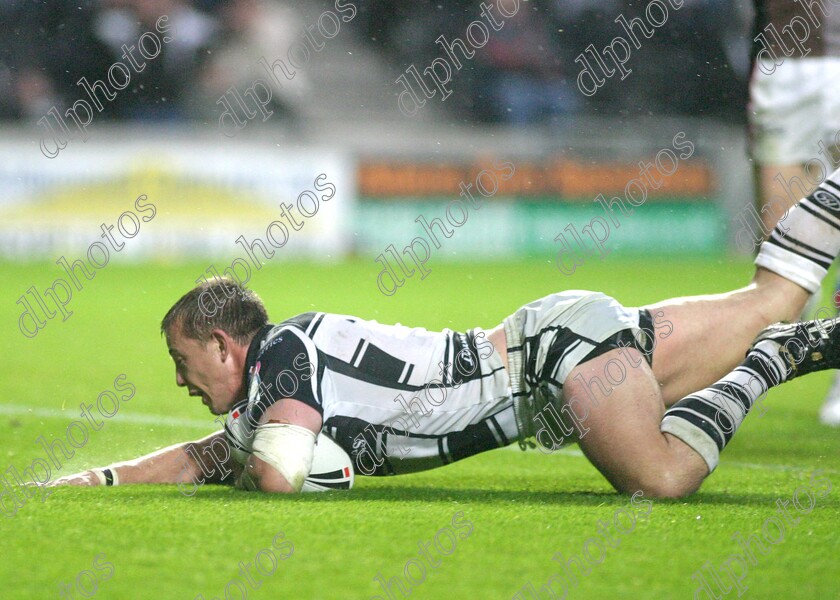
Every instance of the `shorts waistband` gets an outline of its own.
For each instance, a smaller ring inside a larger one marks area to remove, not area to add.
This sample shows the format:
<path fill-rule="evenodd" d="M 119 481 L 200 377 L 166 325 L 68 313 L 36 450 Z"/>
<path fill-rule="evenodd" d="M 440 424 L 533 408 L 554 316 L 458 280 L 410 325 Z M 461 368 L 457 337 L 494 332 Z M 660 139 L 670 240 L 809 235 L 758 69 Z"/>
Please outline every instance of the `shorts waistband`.
<path fill-rule="evenodd" d="M 524 450 L 526 446 L 525 439 L 533 435 L 530 431 L 535 416 L 533 399 L 527 388 L 524 376 L 524 367 L 525 351 L 521 325 L 516 313 L 504 319 L 503 323 L 506 339 L 507 359 L 514 413 L 518 431 L 518 445 Z"/>

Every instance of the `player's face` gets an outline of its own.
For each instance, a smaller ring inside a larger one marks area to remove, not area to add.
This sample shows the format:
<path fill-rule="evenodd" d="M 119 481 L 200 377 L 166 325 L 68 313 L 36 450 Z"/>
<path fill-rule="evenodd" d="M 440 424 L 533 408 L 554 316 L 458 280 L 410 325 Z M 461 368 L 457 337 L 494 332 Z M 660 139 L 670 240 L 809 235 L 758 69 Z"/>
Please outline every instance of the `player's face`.
<path fill-rule="evenodd" d="M 213 335 L 209 341 L 201 341 L 182 336 L 178 330 L 167 335 L 167 345 L 176 367 L 176 382 L 178 386 L 187 388 L 190 396 L 200 397 L 212 414 L 224 414 L 232 407 L 236 399 L 241 397 L 241 390 L 243 377 L 241 367 L 235 359 L 230 345 L 232 340 L 224 338 L 223 333 Z"/>

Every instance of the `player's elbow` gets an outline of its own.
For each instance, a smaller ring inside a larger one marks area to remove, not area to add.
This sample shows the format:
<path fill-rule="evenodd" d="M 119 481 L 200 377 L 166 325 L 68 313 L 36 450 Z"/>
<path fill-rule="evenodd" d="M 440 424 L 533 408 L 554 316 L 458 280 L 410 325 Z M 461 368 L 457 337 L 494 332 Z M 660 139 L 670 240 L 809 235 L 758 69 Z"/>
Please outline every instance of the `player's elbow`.
<path fill-rule="evenodd" d="M 288 483 L 282 483 L 261 481 L 258 487 L 258 491 L 266 493 L 289 494 L 298 493 L 298 490 L 293 489 Z"/>
<path fill-rule="evenodd" d="M 316 434 L 310 430 L 300 426 L 284 423 L 265 423 L 257 428 L 252 447 L 253 452 L 248 461 L 247 470 L 253 474 L 260 490 L 283 493 L 299 492 L 312 467 Z"/>
<path fill-rule="evenodd" d="M 285 477 L 275 471 L 271 470 L 274 472 L 259 478 L 257 485 L 257 489 L 262 492 L 269 493 L 286 493 L 284 494 L 296 493 L 300 491 L 287 481 Z"/>
<path fill-rule="evenodd" d="M 296 493 L 300 491 L 300 487 L 291 482 L 281 473 L 270 465 L 256 457 L 251 456 L 243 474 L 243 488 L 269 493 Z"/>
<path fill-rule="evenodd" d="M 678 472 L 668 471 L 660 471 L 655 473 L 649 473 L 645 476 L 636 479 L 616 486 L 619 492 L 631 494 L 641 491 L 646 498 L 657 499 L 673 499 L 684 498 L 696 492 L 699 487 L 700 483 Z"/>

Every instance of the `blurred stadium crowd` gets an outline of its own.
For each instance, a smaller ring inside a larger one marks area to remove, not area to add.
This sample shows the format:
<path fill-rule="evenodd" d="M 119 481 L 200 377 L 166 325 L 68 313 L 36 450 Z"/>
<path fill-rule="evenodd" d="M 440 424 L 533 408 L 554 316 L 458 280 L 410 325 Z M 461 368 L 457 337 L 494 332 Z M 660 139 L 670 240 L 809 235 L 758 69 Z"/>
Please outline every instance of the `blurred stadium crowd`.
<path fill-rule="evenodd" d="M 261 0 L 0 0 L 0 120 L 30 122 L 40 119 L 53 105 L 64 109 L 83 93 L 78 79 L 102 80 L 116 61 L 124 61 L 122 46 L 135 44 L 144 31 L 152 31 L 159 16 L 167 15 L 176 33 L 173 41 L 112 101 L 96 119 L 155 121 L 214 120 L 222 110 L 215 103 L 231 85 L 247 86 L 265 74 L 256 60 L 282 57 L 305 30 L 301 9 L 319 5 L 313 0 L 301 4 Z M 750 7 L 726 0 L 688 0 L 669 16 L 669 24 L 635 50 L 630 64 L 633 73 L 621 84 L 607 86 L 590 99 L 577 91 L 576 80 L 581 67 L 574 60 L 590 43 L 600 50 L 622 31 L 614 18 L 643 15 L 646 2 L 618 0 L 523 0 L 521 9 L 456 77 L 456 93 L 442 108 L 453 118 L 486 123 L 534 124 L 573 114 L 613 114 L 700 115 L 741 121 L 748 91 Z M 464 27 L 478 16 L 482 0 L 400 2 L 395 0 L 348 0 L 359 10 L 352 25 L 341 32 L 379 58 L 396 77 L 410 64 L 426 64 L 441 53 L 435 38 L 463 36 Z M 295 122 L 308 97 L 306 72 L 273 93 L 274 119 Z"/>

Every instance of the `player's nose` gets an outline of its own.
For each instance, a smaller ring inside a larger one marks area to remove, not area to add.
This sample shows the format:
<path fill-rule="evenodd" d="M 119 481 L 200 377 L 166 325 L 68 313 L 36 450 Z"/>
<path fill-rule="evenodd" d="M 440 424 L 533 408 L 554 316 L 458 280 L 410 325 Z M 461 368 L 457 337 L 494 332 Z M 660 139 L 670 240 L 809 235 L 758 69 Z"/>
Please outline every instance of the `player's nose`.
<path fill-rule="evenodd" d="M 186 386 L 186 382 L 185 380 L 177 370 L 176 372 L 176 385 L 180 387 L 182 387 Z"/>

